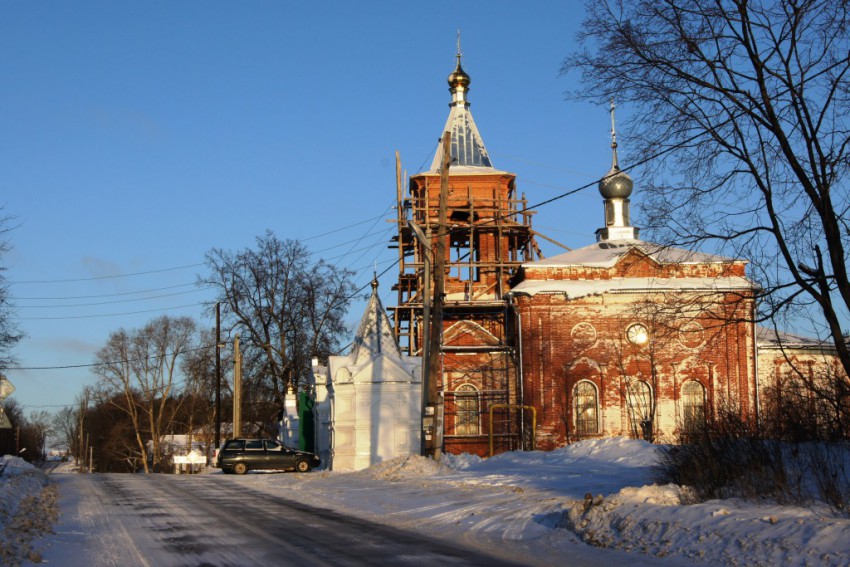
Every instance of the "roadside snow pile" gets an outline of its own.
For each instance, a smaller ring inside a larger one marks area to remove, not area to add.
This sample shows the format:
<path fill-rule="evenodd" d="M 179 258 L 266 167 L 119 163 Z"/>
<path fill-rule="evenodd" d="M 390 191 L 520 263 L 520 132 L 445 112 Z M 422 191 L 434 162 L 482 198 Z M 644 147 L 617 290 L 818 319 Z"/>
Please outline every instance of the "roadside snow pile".
<path fill-rule="evenodd" d="M 417 455 L 410 455 L 395 458 L 378 464 L 366 469 L 368 475 L 377 480 L 399 481 L 404 479 L 428 477 L 440 473 L 442 469 L 441 465 L 430 459 Z"/>
<path fill-rule="evenodd" d="M 579 442 L 550 452 L 510 452 L 472 462 L 461 469 L 459 476 L 467 483 L 497 486 L 502 485 L 512 485 L 543 490 L 555 490 L 572 498 L 583 500 L 586 494 L 609 494 L 618 491 L 625 486 L 641 486 L 652 483 L 657 447 L 647 442 L 618 437 Z M 463 456 L 454 458 L 464 461 Z"/>
<path fill-rule="evenodd" d="M 484 459 L 476 455 L 465 453 L 457 455 L 447 453 L 442 456 L 442 463 L 450 469 L 459 470 L 463 470 L 471 466 L 482 462 Z"/>
<path fill-rule="evenodd" d="M 56 491 L 54 486 L 48 486 L 47 476 L 37 468 L 17 457 L 7 455 L 0 458 L 0 535 L 0 565 L 19 565 L 23 561 L 40 562 L 40 555 L 32 549 L 30 543 L 33 538 L 50 531 L 51 527 L 57 516 Z"/>

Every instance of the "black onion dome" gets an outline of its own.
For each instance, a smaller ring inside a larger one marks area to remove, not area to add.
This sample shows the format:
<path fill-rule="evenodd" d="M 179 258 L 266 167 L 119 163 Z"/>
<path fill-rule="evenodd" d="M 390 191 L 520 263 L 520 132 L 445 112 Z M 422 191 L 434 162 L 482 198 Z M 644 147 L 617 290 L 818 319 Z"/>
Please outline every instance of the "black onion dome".
<path fill-rule="evenodd" d="M 615 165 L 604 178 L 600 180 L 598 185 L 599 191 L 603 198 L 608 199 L 625 199 L 629 197 L 633 189 L 633 182 L 629 175 L 621 170 Z"/>

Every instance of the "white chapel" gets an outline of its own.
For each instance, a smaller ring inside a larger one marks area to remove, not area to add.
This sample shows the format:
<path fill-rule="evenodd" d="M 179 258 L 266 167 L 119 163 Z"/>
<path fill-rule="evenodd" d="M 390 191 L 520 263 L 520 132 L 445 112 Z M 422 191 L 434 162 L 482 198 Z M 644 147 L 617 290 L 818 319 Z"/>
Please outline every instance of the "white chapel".
<path fill-rule="evenodd" d="M 365 312 L 361 320 L 350 352 L 344 356 L 330 356 L 326 367 L 313 360 L 312 374 L 315 399 L 314 414 L 316 438 L 316 452 L 330 470 L 359 470 L 401 455 L 418 454 L 420 446 L 421 383 L 421 357 L 402 356 L 389 320 L 377 293 L 378 283 L 375 279 L 372 283 L 372 293 Z"/>

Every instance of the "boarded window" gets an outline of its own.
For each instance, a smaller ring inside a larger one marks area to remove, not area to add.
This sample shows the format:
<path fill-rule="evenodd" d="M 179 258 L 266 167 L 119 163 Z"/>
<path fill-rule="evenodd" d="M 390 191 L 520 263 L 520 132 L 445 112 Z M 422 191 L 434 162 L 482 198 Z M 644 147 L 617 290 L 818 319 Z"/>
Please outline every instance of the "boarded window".
<path fill-rule="evenodd" d="M 598 422 L 597 397 L 597 392 L 595 386 L 589 382 L 584 381 L 578 383 L 575 387 L 574 391 L 575 413 L 575 426 L 577 435 L 584 435 L 597 434 L 599 430 Z"/>
<path fill-rule="evenodd" d="M 480 414 L 480 404 L 477 390 L 473 385 L 466 384 L 457 388 L 455 392 L 456 412 L 456 420 L 455 435 L 478 435 L 480 431 L 479 412 Z"/>

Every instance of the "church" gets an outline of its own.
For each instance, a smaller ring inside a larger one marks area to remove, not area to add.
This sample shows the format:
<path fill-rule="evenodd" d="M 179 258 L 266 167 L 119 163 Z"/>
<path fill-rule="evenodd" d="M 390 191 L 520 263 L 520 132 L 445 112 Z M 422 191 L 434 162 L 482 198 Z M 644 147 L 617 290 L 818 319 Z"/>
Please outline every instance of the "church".
<path fill-rule="evenodd" d="M 398 249 L 397 304 L 391 307 L 392 322 L 376 314 L 375 291 L 350 354 L 313 369 L 322 411 L 316 414 L 320 429 L 329 433 L 348 426 L 350 443 L 322 443 L 328 455 L 345 454 L 356 469 L 394 455 L 419 452 L 421 441 L 429 452 L 491 454 L 511 450 L 549 450 L 583 439 L 622 435 L 657 442 L 677 442 L 721 412 L 751 424 L 759 422 L 760 390 L 776 385 L 786 355 L 774 340 L 758 335 L 755 320 L 757 285 L 746 276 L 747 261 L 645 242 L 630 219 L 630 198 L 636 185 L 618 162 L 613 103 L 611 111 L 611 169 L 598 181 L 600 224 L 594 243 L 544 259 L 536 240 L 547 237 L 533 230 L 527 197 L 518 191 L 515 174 L 495 168 L 472 116 L 468 96 L 471 77 L 462 69 L 460 54 L 449 78 L 450 112 L 443 131 L 450 134 L 449 144 L 440 146 L 428 171 L 411 175 L 405 191 L 398 172 L 396 234 L 390 246 Z M 380 407 L 348 398 L 360 372 L 361 401 L 384 391 Z M 394 424 L 393 442 L 379 441 L 373 429 L 382 421 Z M 339 407 L 368 408 L 358 426 L 357 411 L 339 412 Z M 386 366 L 392 374 L 381 378 L 374 369 Z M 336 406 L 338 424 L 327 414 Z M 816 356 L 830 357 L 819 345 Z M 354 466 L 353 454 L 366 455 Z M 759 339 L 768 346 L 760 353 Z M 370 324 L 384 325 L 369 332 Z"/>
<path fill-rule="evenodd" d="M 745 421 L 757 418 L 755 327 L 753 323 L 755 285 L 745 277 L 746 261 L 652 244 L 639 239 L 639 229 L 631 224 L 629 205 L 634 182 L 619 166 L 612 108 L 612 167 L 599 181 L 601 225 L 592 244 L 548 258 L 541 257 L 525 195 L 517 194 L 516 175 L 494 167 L 470 111 L 468 93 L 471 80 L 458 59 L 455 70 L 449 75 L 450 113 L 444 130 L 452 135 L 444 227 L 439 222 L 442 151 L 438 151 L 429 171 L 410 177 L 407 195 L 400 198 L 397 243 L 400 254 L 397 306 L 393 308 L 396 335 L 409 356 L 421 355 L 425 345 L 423 312 L 425 305 L 425 257 L 442 237 L 446 251 L 441 336 L 439 353 L 438 399 L 432 401 L 442 426 L 442 450 L 480 454 L 522 448 L 550 449 L 584 438 L 623 434 L 650 440 L 672 440 L 720 410 L 734 409 Z M 430 235 L 430 248 L 415 236 L 415 228 Z"/>

